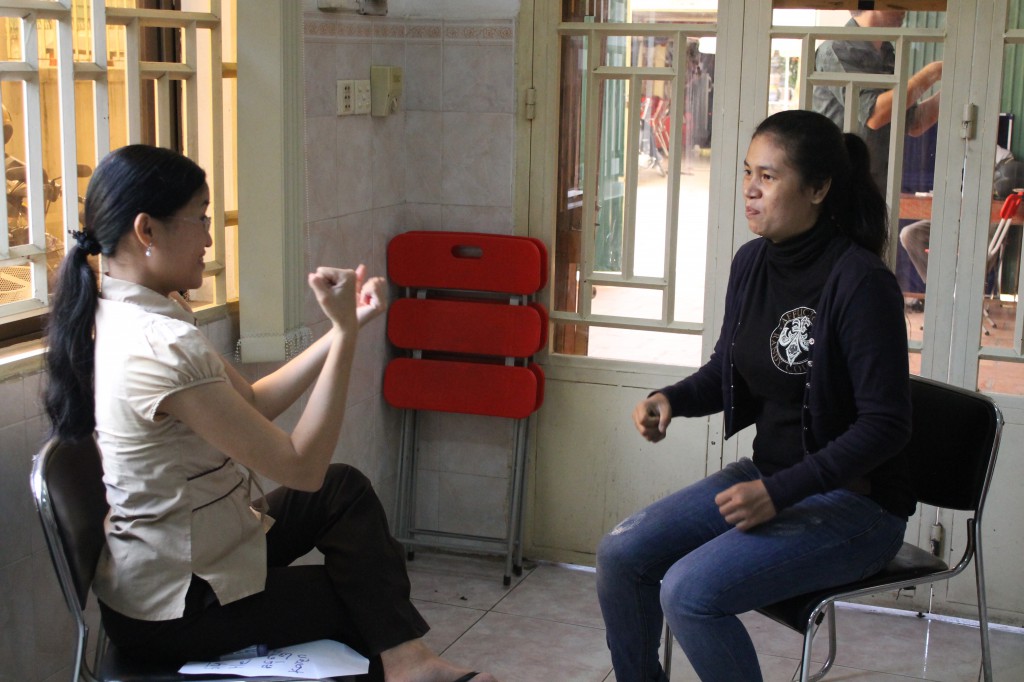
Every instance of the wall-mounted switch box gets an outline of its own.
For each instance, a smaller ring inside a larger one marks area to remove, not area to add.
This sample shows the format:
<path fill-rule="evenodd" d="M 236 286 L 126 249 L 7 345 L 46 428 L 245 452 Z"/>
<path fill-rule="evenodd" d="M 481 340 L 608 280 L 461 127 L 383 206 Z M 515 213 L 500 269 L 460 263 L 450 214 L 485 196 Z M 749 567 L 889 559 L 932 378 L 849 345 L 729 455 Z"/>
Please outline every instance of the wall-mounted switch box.
<path fill-rule="evenodd" d="M 389 115 L 398 111 L 399 101 L 403 86 L 402 68 L 394 66 L 371 66 L 371 76 L 370 80 L 371 90 L 371 115 L 379 117 Z"/>
<path fill-rule="evenodd" d="M 360 11 L 360 0 L 317 0 L 317 9 L 324 11 Z"/>
<path fill-rule="evenodd" d="M 317 9 L 322 11 L 335 12 L 349 11 L 367 15 L 387 15 L 387 0 L 317 0 Z"/>

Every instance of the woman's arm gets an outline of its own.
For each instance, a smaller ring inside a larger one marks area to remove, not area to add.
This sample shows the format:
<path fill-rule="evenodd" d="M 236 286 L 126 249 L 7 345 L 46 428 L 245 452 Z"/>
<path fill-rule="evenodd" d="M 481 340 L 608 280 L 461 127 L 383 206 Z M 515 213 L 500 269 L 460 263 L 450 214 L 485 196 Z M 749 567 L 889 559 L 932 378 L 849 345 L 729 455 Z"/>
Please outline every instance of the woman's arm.
<path fill-rule="evenodd" d="M 224 364 L 233 387 L 266 418 L 273 420 L 294 404 L 316 379 L 322 369 L 330 347 L 333 330 L 319 339 L 299 355 L 274 372 L 251 384 L 229 363 Z M 356 313 L 360 327 L 381 314 L 387 307 L 386 282 L 377 276 L 363 283 L 365 268 L 361 265 L 355 269 L 358 294 Z"/>
<path fill-rule="evenodd" d="M 161 410 L 178 419 L 215 447 L 239 463 L 290 488 L 311 491 L 319 488 L 337 442 L 344 417 L 347 392 L 360 322 L 356 309 L 357 274 L 353 271 L 320 268 L 308 278 L 319 303 L 332 322 L 332 330 L 309 351 L 276 372 L 281 375 L 272 384 L 253 387 L 253 402 L 231 385 L 219 382 L 201 385 L 172 394 L 161 403 Z M 262 402 L 264 388 L 272 388 L 286 396 L 302 394 L 299 387 L 312 381 L 316 377 L 312 394 L 293 432 L 288 434 L 272 423 L 260 409 L 275 409 L 285 402 L 275 396 Z"/>
<path fill-rule="evenodd" d="M 940 60 L 928 64 L 910 78 L 907 85 L 906 107 L 908 108 L 917 102 L 928 89 L 941 79 L 943 64 Z M 878 95 L 876 99 L 870 116 L 866 122 L 867 127 L 876 130 L 891 123 L 894 93 L 891 89 Z"/>

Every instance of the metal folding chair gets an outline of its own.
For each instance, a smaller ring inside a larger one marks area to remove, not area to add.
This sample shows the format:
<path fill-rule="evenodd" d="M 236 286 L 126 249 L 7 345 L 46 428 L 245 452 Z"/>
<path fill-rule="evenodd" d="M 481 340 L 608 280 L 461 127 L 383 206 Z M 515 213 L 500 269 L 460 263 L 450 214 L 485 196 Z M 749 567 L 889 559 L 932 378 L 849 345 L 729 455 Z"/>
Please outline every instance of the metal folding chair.
<path fill-rule="evenodd" d="M 125 658 L 100 630 L 96 639 L 95 655 L 88 661 L 89 628 L 84 614 L 99 555 L 105 542 L 104 520 L 108 510 L 99 451 L 93 438 L 76 441 L 50 440 L 35 458 L 31 479 L 31 485 L 50 555 L 66 602 L 76 625 L 75 657 L 71 680 L 77 682 L 177 682 L 226 679 L 232 676 L 198 676 L 178 674 L 176 667 L 148 664 Z"/>
<path fill-rule="evenodd" d="M 472 233 L 411 231 L 393 238 L 388 247 L 388 274 L 404 293 L 388 310 L 388 337 L 393 345 L 408 352 L 388 363 L 384 379 L 384 396 L 388 403 L 404 410 L 395 535 L 406 547 L 428 546 L 506 555 L 504 583 L 509 586 L 512 573 L 522 574 L 522 523 L 528 418 L 543 402 L 544 374 L 531 357 L 546 344 L 548 320 L 546 309 L 531 298 L 547 281 L 547 253 L 543 242 L 531 238 Z M 426 410 L 516 419 L 514 450 L 508 497 L 505 537 L 493 537 L 418 527 L 415 521 L 417 412 Z"/>

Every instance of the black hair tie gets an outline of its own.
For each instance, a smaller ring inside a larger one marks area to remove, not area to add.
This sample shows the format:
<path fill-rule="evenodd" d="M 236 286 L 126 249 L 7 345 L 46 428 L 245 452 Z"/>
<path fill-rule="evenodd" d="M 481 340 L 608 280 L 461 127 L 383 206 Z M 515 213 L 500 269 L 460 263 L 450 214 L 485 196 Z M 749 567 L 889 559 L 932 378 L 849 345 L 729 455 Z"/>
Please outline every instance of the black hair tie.
<path fill-rule="evenodd" d="M 79 231 L 69 230 L 69 234 L 75 239 L 79 249 L 83 250 L 88 255 L 96 255 L 101 253 L 102 248 L 99 242 L 90 234 L 82 230 Z"/>

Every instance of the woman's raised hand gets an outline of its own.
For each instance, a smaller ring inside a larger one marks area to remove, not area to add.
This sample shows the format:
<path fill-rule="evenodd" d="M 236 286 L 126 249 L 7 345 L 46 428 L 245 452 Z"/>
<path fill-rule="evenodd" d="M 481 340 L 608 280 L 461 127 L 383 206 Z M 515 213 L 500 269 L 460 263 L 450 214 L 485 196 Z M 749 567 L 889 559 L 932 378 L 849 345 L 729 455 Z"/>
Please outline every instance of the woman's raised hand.
<path fill-rule="evenodd" d="M 358 326 L 358 319 L 356 313 L 356 302 L 358 287 L 358 276 L 357 271 L 326 267 L 318 267 L 316 271 L 308 275 L 308 281 L 323 311 L 332 322 L 343 331 L 354 331 Z"/>
<path fill-rule="evenodd" d="M 360 326 L 365 324 L 385 311 L 388 305 L 386 283 L 382 277 L 374 277 L 364 282 L 366 270 L 365 265 L 359 265 L 356 269 L 358 294 L 357 292 L 356 312 Z"/>

